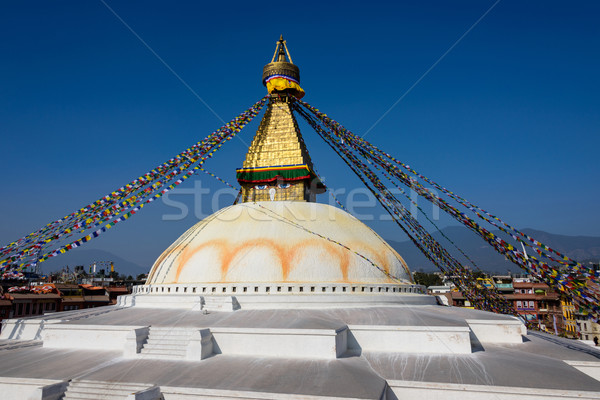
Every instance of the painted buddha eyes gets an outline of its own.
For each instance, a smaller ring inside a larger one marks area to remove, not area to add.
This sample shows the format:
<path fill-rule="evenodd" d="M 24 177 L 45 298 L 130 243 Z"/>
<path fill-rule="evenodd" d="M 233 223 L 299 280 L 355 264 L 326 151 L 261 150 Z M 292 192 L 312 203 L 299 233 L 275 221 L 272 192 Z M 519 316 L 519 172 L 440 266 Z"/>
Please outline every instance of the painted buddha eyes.
<path fill-rule="evenodd" d="M 276 187 L 281 189 L 285 189 L 290 187 L 292 185 L 289 183 L 278 183 Z M 253 187 L 257 190 L 264 190 L 268 188 L 269 186 L 265 184 L 261 184 L 263 185 L 256 185 Z"/>

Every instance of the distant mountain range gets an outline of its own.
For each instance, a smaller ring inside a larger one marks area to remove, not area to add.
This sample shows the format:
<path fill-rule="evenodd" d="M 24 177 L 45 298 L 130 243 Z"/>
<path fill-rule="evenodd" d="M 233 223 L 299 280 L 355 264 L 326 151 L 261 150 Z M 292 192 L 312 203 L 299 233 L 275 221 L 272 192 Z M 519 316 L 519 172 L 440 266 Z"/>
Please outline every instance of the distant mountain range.
<path fill-rule="evenodd" d="M 509 270 L 515 273 L 523 272 L 517 265 L 507 260 L 482 239 L 465 227 L 448 227 L 440 230 L 472 259 L 481 270 L 492 273 L 505 273 Z M 591 261 L 597 264 L 600 257 L 600 237 L 559 235 L 527 228 L 521 231 L 526 234 L 562 253 L 580 262 L 586 262 Z M 403 257 L 412 271 L 422 270 L 426 272 L 437 271 L 437 267 L 424 257 L 416 247 L 409 240 L 400 242 L 386 239 L 391 246 Z M 453 255 L 460 261 L 464 263 L 468 261 L 438 231 L 431 235 Z M 491 231 L 495 234 L 502 233 L 499 231 Z"/>
<path fill-rule="evenodd" d="M 51 258 L 39 265 L 45 273 L 57 271 L 68 265 L 71 270 L 76 266 L 83 265 L 86 272 L 89 271 L 89 266 L 95 261 L 112 261 L 115 267 L 115 271 L 121 274 L 130 275 L 134 277 L 140 274 L 149 272 L 149 268 L 145 268 L 130 261 L 124 259 L 110 252 L 97 249 L 75 249 L 52 259 Z"/>

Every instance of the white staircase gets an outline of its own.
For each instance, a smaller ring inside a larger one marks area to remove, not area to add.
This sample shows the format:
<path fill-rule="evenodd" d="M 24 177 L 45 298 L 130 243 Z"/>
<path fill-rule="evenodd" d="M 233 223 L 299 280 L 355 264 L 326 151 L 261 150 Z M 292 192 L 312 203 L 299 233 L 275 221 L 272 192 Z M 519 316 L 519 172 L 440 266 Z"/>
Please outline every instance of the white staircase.
<path fill-rule="evenodd" d="M 165 359 L 185 359 L 186 355 L 187 347 L 190 341 L 190 338 L 194 330 L 193 328 L 156 327 L 150 327 L 148 338 L 141 351 L 138 356 L 142 358 Z"/>
<path fill-rule="evenodd" d="M 69 384 L 62 400 L 80 400 L 127 399 L 129 395 L 145 391 L 154 387 L 148 384 L 124 383 L 106 382 L 102 381 L 80 380 L 72 380 Z M 159 390 L 154 390 L 156 394 L 153 399 L 157 400 L 162 399 Z"/>
<path fill-rule="evenodd" d="M 232 296 L 204 296 L 203 300 L 204 300 L 203 308 L 202 309 L 208 312 L 231 312 L 241 308 L 236 298 Z"/>

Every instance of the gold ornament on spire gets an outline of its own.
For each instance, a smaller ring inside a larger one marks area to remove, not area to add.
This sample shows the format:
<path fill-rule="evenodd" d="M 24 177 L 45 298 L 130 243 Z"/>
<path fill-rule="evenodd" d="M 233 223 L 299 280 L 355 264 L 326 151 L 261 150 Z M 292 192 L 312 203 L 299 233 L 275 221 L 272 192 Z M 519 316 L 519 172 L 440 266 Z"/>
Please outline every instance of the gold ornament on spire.
<path fill-rule="evenodd" d="M 262 81 L 269 93 L 280 92 L 287 92 L 298 98 L 302 98 L 305 94 L 304 90 L 300 86 L 300 75 L 299 68 L 293 62 L 285 41 L 281 35 L 279 40 L 277 41 L 275 51 L 271 62 L 264 66 L 263 70 Z"/>

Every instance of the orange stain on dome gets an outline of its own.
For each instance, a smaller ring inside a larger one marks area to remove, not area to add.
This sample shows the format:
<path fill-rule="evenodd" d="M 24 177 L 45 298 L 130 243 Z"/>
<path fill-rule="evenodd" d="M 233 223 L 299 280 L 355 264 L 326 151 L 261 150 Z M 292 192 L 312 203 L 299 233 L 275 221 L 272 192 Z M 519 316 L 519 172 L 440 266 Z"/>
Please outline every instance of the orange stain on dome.
<path fill-rule="evenodd" d="M 221 260 L 223 260 L 224 256 L 227 252 L 229 245 L 225 240 L 219 239 L 208 241 L 197 246 L 192 248 L 188 246 L 178 258 L 177 261 L 177 268 L 174 283 L 178 283 L 180 275 L 183 270 L 187 265 L 188 261 L 196 254 L 200 251 L 207 248 L 214 247 L 220 252 L 221 256 Z M 221 269 L 224 267 L 222 262 Z"/>
<path fill-rule="evenodd" d="M 335 254 L 337 256 L 338 266 L 341 269 L 343 281 L 348 281 L 348 277 L 349 255 L 347 250 L 335 244 L 324 241 L 323 239 L 307 239 L 302 241 L 296 245 L 291 247 L 288 253 L 289 260 L 293 260 L 299 252 L 305 251 L 313 246 L 322 248 L 331 255 Z M 291 270 L 289 271 L 284 271 L 284 279 L 287 279 L 288 274 Z"/>
<path fill-rule="evenodd" d="M 197 253 L 208 248 L 215 248 L 220 254 L 218 267 L 221 272 L 221 282 L 225 281 L 231 265 L 232 260 L 242 252 L 258 247 L 265 247 L 271 249 L 277 256 L 280 262 L 284 282 L 293 268 L 293 260 L 299 253 L 309 251 L 311 247 L 319 247 L 336 259 L 342 274 L 342 281 L 349 282 L 348 275 L 350 260 L 350 251 L 337 245 L 318 239 L 305 239 L 294 245 L 288 246 L 280 244 L 273 240 L 261 238 L 245 241 L 235 246 L 225 239 L 217 239 L 206 242 L 194 247 L 186 246 L 181 255 L 177 257 L 177 268 L 174 283 L 178 282 L 183 269 L 194 266 L 187 264 Z M 357 252 L 368 258 L 374 258 L 374 262 L 388 272 L 390 268 L 387 264 L 374 249 L 361 243 L 354 243 L 350 248 L 361 247 Z M 177 247 L 162 256 L 157 261 L 159 265 L 168 255 L 179 249 Z"/>
<path fill-rule="evenodd" d="M 388 262 L 381 257 L 381 253 L 376 250 L 370 246 L 365 246 L 364 243 L 358 242 L 354 242 L 347 245 L 352 249 L 363 256 L 370 260 L 376 265 L 384 270 L 388 274 L 390 273 L 389 266 Z M 386 280 L 391 283 L 392 281 L 389 276 L 386 275 Z M 376 269 L 374 266 L 372 268 Z"/>
<path fill-rule="evenodd" d="M 284 280 L 287 275 L 286 270 L 289 269 L 289 261 L 285 249 L 273 240 L 261 238 L 262 239 L 254 239 L 245 241 L 237 246 L 233 249 L 229 249 L 222 253 L 221 265 L 222 281 L 224 281 L 231 265 L 231 261 L 242 251 L 248 251 L 256 247 L 264 247 L 272 249 L 279 259 L 283 272 Z"/>

